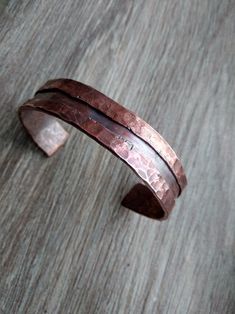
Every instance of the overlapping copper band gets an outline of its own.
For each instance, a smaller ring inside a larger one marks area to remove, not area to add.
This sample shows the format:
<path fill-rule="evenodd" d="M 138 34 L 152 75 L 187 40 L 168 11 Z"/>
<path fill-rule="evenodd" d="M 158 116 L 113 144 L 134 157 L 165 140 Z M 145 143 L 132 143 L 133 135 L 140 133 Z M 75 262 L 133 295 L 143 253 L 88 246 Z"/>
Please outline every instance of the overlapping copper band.
<path fill-rule="evenodd" d="M 146 216 L 161 220 L 167 218 L 175 203 L 175 198 L 179 196 L 187 181 L 181 164 L 177 156 L 165 140 L 150 126 L 136 115 L 103 94 L 89 86 L 72 80 L 64 79 L 58 79 L 47 82 L 35 95 L 33 99 L 29 100 L 19 108 L 19 115 L 23 124 L 37 145 L 50 157 L 66 141 L 68 134 L 54 117 L 59 118 L 84 132 L 121 159 L 141 178 L 143 183 L 136 184 L 122 201 L 122 205 Z"/>

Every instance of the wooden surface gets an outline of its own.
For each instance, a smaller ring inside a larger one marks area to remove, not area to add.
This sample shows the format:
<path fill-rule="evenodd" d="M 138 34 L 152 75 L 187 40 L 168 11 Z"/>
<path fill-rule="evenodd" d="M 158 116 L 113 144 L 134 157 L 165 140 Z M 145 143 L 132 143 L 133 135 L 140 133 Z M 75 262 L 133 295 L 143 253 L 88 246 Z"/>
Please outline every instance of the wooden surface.
<path fill-rule="evenodd" d="M 68 0 L 32 1 L 1 0 L 0 55 L 0 100 L 0 174 L 0 314 L 19 313 L 111 313 L 171 313 L 235 313 L 235 57 L 235 2 L 227 0 L 142 0 L 134 1 L 118 0 L 82 1 Z M 160 132 L 182 158 L 190 182 L 168 221 L 160 223 L 140 216 L 120 206 L 120 201 L 135 180 L 131 172 L 119 161 L 90 139 L 73 128 L 65 148 L 52 158 L 46 158 L 27 137 L 18 120 L 17 107 L 32 95 L 43 82 L 55 77 L 68 77 L 82 81 L 95 87 L 137 113 Z"/>

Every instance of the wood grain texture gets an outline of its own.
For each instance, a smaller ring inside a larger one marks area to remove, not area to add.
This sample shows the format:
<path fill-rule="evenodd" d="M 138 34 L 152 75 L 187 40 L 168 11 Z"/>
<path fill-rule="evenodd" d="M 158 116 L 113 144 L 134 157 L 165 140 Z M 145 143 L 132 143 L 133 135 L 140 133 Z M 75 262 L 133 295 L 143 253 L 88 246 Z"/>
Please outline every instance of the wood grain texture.
<path fill-rule="evenodd" d="M 235 4 L 233 0 L 191 0 L 83 1 L 68 0 L 32 1 L 1 1 L 0 30 L 0 107 L 0 174 L 0 313 L 83 313 L 181 313 L 235 313 L 235 79 Z M 160 223 L 138 215 L 120 206 L 120 201 L 134 181 L 134 177 L 120 161 L 77 130 L 71 129 L 70 139 L 65 148 L 52 158 L 45 158 L 28 138 L 19 123 L 16 110 L 21 103 L 33 95 L 34 91 L 50 78 L 67 77 L 89 84 L 134 111 L 161 133 L 181 157 L 190 183 L 168 221 Z"/>

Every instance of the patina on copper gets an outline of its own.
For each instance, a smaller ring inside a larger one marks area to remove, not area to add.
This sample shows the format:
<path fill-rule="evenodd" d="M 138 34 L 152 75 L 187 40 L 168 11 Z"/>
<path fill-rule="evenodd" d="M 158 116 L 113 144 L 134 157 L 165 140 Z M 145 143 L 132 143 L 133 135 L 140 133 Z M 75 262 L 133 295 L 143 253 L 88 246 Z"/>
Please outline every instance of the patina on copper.
<path fill-rule="evenodd" d="M 74 126 L 94 139 L 122 160 L 141 178 L 142 182 L 135 185 L 122 201 L 122 205 L 148 217 L 161 220 L 167 218 L 175 203 L 175 199 L 180 195 L 187 182 L 182 166 L 177 156 L 167 142 L 151 127 L 145 122 L 127 109 L 93 88 L 79 82 L 67 79 L 50 80 L 35 94 L 34 98 L 29 100 L 19 108 L 20 120 L 36 144 L 49 156 L 56 152 L 66 141 L 68 134 L 58 122 L 58 118 Z"/>

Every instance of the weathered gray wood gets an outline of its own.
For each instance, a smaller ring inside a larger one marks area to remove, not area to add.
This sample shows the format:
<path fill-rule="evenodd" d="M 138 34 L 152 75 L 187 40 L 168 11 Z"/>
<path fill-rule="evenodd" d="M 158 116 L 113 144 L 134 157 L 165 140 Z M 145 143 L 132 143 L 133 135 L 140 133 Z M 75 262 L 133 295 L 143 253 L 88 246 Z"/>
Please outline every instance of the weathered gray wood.
<path fill-rule="evenodd" d="M 235 36 L 235 3 L 231 0 L 192 0 L 84 1 L 67 0 L 33 1 L 1 1 L 0 60 L 1 69 L 0 154 L 0 312 L 8 314 L 17 313 L 171 313 L 235 313 L 235 88 Z M 158 223 L 120 207 L 120 200 L 135 179 L 122 163 L 84 135 L 73 129 L 67 146 L 52 158 L 46 158 L 28 139 L 17 118 L 17 107 L 25 100 L 44 82 L 54 77 L 70 77 L 90 84 L 133 110 L 160 131 L 182 158 L 189 180 L 189 184 L 168 222 Z"/>

